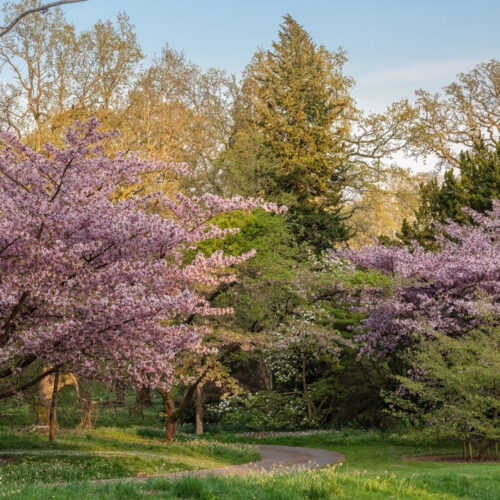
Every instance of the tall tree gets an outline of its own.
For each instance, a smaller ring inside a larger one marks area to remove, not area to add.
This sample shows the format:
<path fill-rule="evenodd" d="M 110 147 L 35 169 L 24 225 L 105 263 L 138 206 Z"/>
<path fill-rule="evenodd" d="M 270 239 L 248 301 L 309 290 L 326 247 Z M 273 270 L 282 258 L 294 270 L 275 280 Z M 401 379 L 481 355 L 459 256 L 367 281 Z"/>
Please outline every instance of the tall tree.
<path fill-rule="evenodd" d="M 445 87 L 442 94 L 438 93 L 433 94 L 421 89 L 416 92 L 416 101 L 413 107 L 413 120 L 408 125 L 409 143 L 417 154 L 425 156 L 433 155 L 445 166 L 457 167 L 461 161 L 458 151 L 472 149 L 475 143 L 482 141 L 490 149 L 494 149 L 500 138 L 500 61 L 493 59 L 481 63 L 468 72 L 459 74 L 456 81 Z"/>
<path fill-rule="evenodd" d="M 271 51 L 258 54 L 249 68 L 243 88 L 248 104 L 240 102 L 240 108 L 251 114 L 246 116 L 251 129 L 258 139 L 257 162 L 257 175 L 260 179 L 260 187 L 268 199 L 286 202 L 290 208 L 289 217 L 301 240 L 305 239 L 318 248 L 323 248 L 346 238 L 348 233 L 340 214 L 342 203 L 342 190 L 345 184 L 346 165 L 341 154 L 343 138 L 346 134 L 346 125 L 342 112 L 349 103 L 348 89 L 352 82 L 341 73 L 345 58 L 342 51 L 331 53 L 321 46 L 316 46 L 307 33 L 291 16 L 286 16 L 279 32 L 279 41 L 275 42 Z"/>
<path fill-rule="evenodd" d="M 93 114 L 99 114 L 102 120 L 106 120 L 111 111 L 117 107 L 134 74 L 135 64 L 143 57 L 137 42 L 133 27 L 126 15 L 120 13 L 115 24 L 109 21 L 97 23 L 90 29 L 77 33 L 74 26 L 66 20 L 60 8 L 54 8 L 44 14 L 37 12 L 23 18 L 0 40 L 0 61 L 9 74 L 9 79 L 1 86 L 2 94 L 0 98 L 0 119 L 4 128 L 15 132 L 20 137 L 31 135 L 30 142 L 39 147 L 46 140 L 57 140 L 66 126 L 70 125 L 75 118 L 85 118 Z M 5 20 L 10 21 L 28 8 L 39 3 L 31 0 L 24 0 L 6 4 L 4 8 Z"/>
<path fill-rule="evenodd" d="M 230 111 L 236 86 L 232 78 L 223 71 L 211 68 L 205 71 L 186 59 L 183 53 L 175 50 L 166 45 L 158 56 L 154 57 L 150 66 L 137 74 L 137 79 L 128 96 L 126 109 L 123 110 L 119 127 L 123 133 L 122 141 L 126 149 L 132 147 L 157 158 L 186 162 L 198 175 L 187 184 L 199 192 L 220 192 L 215 160 L 226 141 L 232 117 Z"/>
<path fill-rule="evenodd" d="M 392 153 L 406 144 L 409 134 L 407 129 L 414 112 L 407 102 L 396 103 L 384 113 L 366 115 L 359 111 L 349 93 L 354 81 L 342 72 L 347 57 L 342 49 L 333 52 L 313 42 L 307 32 L 291 16 L 286 16 L 279 32 L 279 38 L 268 52 L 258 51 L 244 73 L 244 78 L 233 108 L 233 125 L 226 148 L 219 159 L 219 182 L 223 190 L 263 196 L 290 206 L 289 223 L 299 241 L 308 241 L 318 250 L 330 247 L 336 242 L 344 240 L 350 235 L 345 223 L 352 208 L 366 188 L 381 180 L 387 167 L 384 162 L 390 158 Z"/>

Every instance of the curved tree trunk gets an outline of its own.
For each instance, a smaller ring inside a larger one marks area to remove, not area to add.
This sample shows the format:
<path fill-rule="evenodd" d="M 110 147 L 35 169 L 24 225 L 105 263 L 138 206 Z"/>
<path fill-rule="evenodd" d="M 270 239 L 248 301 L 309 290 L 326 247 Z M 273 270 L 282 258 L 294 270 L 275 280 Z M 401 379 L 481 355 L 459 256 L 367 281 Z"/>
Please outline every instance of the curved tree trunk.
<path fill-rule="evenodd" d="M 175 440 L 176 434 L 176 429 L 177 423 L 179 416 L 178 412 L 174 408 L 173 402 L 169 392 L 165 392 L 162 394 L 164 405 L 164 409 L 167 420 L 166 422 L 165 437 L 166 442 L 170 442 Z"/>
<path fill-rule="evenodd" d="M 37 409 L 37 427 L 41 427 L 45 428 L 50 426 L 50 415 L 51 403 L 55 386 L 54 381 L 57 373 L 58 379 L 57 390 L 58 392 L 63 388 L 67 386 L 74 386 L 79 404 L 82 411 L 82 416 L 80 426 L 90 428 L 92 427 L 91 421 L 92 403 L 90 400 L 90 394 L 86 391 L 82 390 L 77 378 L 72 374 L 62 374 L 57 371 L 49 375 L 40 381 L 39 385 Z M 54 419 L 54 426 L 57 427 L 57 413 L 55 408 L 53 417 Z M 88 424 L 90 421 L 90 427 Z"/>
<path fill-rule="evenodd" d="M 175 408 L 169 391 L 158 391 L 162 397 L 164 404 L 164 410 L 167 418 L 166 427 L 165 438 L 168 443 L 174 440 L 176 435 L 176 427 L 178 421 L 187 408 L 193 397 L 197 388 L 201 382 L 205 375 L 205 370 L 191 386 L 190 385 L 184 394 L 181 402 L 178 408 Z"/>

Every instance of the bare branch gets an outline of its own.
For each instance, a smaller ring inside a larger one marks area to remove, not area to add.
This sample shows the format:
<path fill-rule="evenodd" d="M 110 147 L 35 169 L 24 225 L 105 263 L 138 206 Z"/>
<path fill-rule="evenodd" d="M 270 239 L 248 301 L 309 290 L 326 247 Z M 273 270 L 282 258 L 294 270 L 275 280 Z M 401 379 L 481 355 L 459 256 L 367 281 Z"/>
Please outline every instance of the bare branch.
<path fill-rule="evenodd" d="M 81 2 L 86 1 L 87 0 L 60 0 L 27 10 L 18 15 L 15 19 L 13 19 L 9 25 L 5 27 L 1 27 L 2 31 L 0 31 L 0 37 L 5 35 L 20 21 L 26 16 L 38 12 L 43 12 L 49 9 L 60 5 Z"/>

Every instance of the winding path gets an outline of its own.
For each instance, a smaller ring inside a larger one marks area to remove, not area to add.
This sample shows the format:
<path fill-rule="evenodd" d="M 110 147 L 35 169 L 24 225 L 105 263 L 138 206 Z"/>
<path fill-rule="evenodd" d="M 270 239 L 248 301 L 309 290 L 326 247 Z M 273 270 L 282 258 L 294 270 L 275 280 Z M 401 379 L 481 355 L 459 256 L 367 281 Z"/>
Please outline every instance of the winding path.
<path fill-rule="evenodd" d="M 279 472 L 290 472 L 307 469 L 311 470 L 318 468 L 336 464 L 344 461 L 345 457 L 339 453 L 322 449 L 309 448 L 305 447 L 296 447 L 276 445 L 257 445 L 257 446 L 262 457 L 260 461 L 245 464 L 205 470 L 191 471 L 186 471 L 175 473 L 166 474 L 165 477 L 182 477 L 188 475 L 204 476 L 213 475 L 229 476 L 232 475 L 244 475 L 251 472 L 262 473 L 274 471 Z"/>
<path fill-rule="evenodd" d="M 179 478 L 190 476 L 206 477 L 212 475 L 222 476 L 241 475 L 245 475 L 251 473 L 264 473 L 273 471 L 280 472 L 290 472 L 308 469 L 310 470 L 335 464 L 344 461 L 345 457 L 339 453 L 321 449 L 275 445 L 256 445 L 262 457 L 260 461 L 244 464 L 211 469 L 176 472 L 152 476 L 148 476 L 125 478 L 117 478 L 97 480 L 92 480 L 92 484 L 111 483 L 123 481 L 145 481 L 150 479 L 165 478 Z M 66 483 L 56 483 L 61 485 Z"/>
<path fill-rule="evenodd" d="M 311 470 L 336 464 L 344 461 L 345 457 L 339 453 L 322 449 L 276 445 L 256 445 L 261 455 L 261 460 L 245 464 L 228 466 L 210 469 L 175 472 L 149 476 L 115 478 L 96 480 L 90 480 L 93 484 L 112 483 L 123 481 L 143 481 L 160 478 L 180 478 L 188 476 L 206 477 L 212 475 L 220 476 L 245 475 L 250 473 L 283 472 L 290 472 L 302 470 Z M 35 455 L 76 455 L 86 455 L 90 453 L 68 450 L 7 450 L 0 452 L 0 456 L 12 456 L 28 454 Z M 100 451 L 91 453 L 95 455 L 109 456 L 140 455 L 158 457 L 158 454 L 143 452 L 126 452 Z M 51 484 L 61 485 L 70 484 L 65 482 Z"/>

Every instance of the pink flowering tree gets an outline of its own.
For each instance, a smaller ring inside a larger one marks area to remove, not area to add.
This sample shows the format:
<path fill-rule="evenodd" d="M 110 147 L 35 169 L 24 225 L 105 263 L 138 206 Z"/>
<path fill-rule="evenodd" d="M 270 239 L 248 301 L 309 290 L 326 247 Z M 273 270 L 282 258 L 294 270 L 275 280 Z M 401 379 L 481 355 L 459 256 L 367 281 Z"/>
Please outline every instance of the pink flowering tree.
<path fill-rule="evenodd" d="M 218 214 L 235 210 L 250 210 L 259 206 L 270 211 L 282 211 L 277 206 L 239 197 L 224 199 L 210 195 L 190 198 L 180 193 L 172 200 L 160 193 L 143 196 L 123 196 L 123 190 L 134 186 L 159 171 L 171 170 L 180 175 L 188 173 L 183 165 L 167 165 L 121 154 L 111 158 L 104 153 L 102 142 L 115 134 L 99 132 L 99 122 L 91 119 L 67 130 L 62 149 L 48 144 L 42 152 L 35 152 L 9 135 L 2 134 L 4 144 L 0 156 L 0 397 L 9 397 L 34 385 L 48 375 L 62 370 L 106 382 L 129 381 L 151 388 L 168 389 L 174 379 L 176 359 L 183 352 L 203 351 L 203 336 L 206 330 L 185 321 L 195 315 L 216 315 L 230 313 L 229 309 L 213 308 L 205 297 L 212 288 L 235 279 L 230 268 L 252 256 L 252 252 L 237 256 L 226 256 L 220 251 L 207 256 L 200 253 L 187 262 L 184 256 L 203 240 L 222 237 L 235 229 L 225 230 L 209 223 Z"/>
<path fill-rule="evenodd" d="M 392 278 L 386 286 L 364 291 L 362 307 L 367 314 L 357 338 L 363 354 L 388 362 L 396 385 L 384 394 L 394 413 L 403 417 L 422 433 L 460 439 L 464 445 L 464 456 L 473 459 L 473 442 L 477 442 L 479 459 L 485 459 L 500 437 L 500 394 L 498 390 L 499 365 L 500 289 L 500 201 L 493 203 L 492 211 L 483 216 L 469 210 L 473 224 L 461 226 L 455 223 L 439 226 L 438 247 L 437 251 L 426 251 L 416 244 L 413 248 L 375 246 L 357 251 L 344 252 L 356 265 L 377 269 Z"/>
<path fill-rule="evenodd" d="M 427 251 L 415 244 L 412 248 L 376 245 L 356 251 L 345 251 L 344 255 L 360 266 L 375 269 L 393 278 L 387 287 L 367 289 L 364 294 L 362 307 L 368 314 L 356 339 L 361 343 L 361 352 L 381 358 L 390 358 L 425 339 L 432 339 L 436 331 L 457 339 L 476 328 L 486 320 L 498 323 L 500 316 L 500 201 L 493 203 L 493 210 L 484 216 L 470 211 L 474 224 L 462 226 L 454 223 L 439 227 L 441 234 L 438 238 L 439 247 L 437 251 Z"/>

